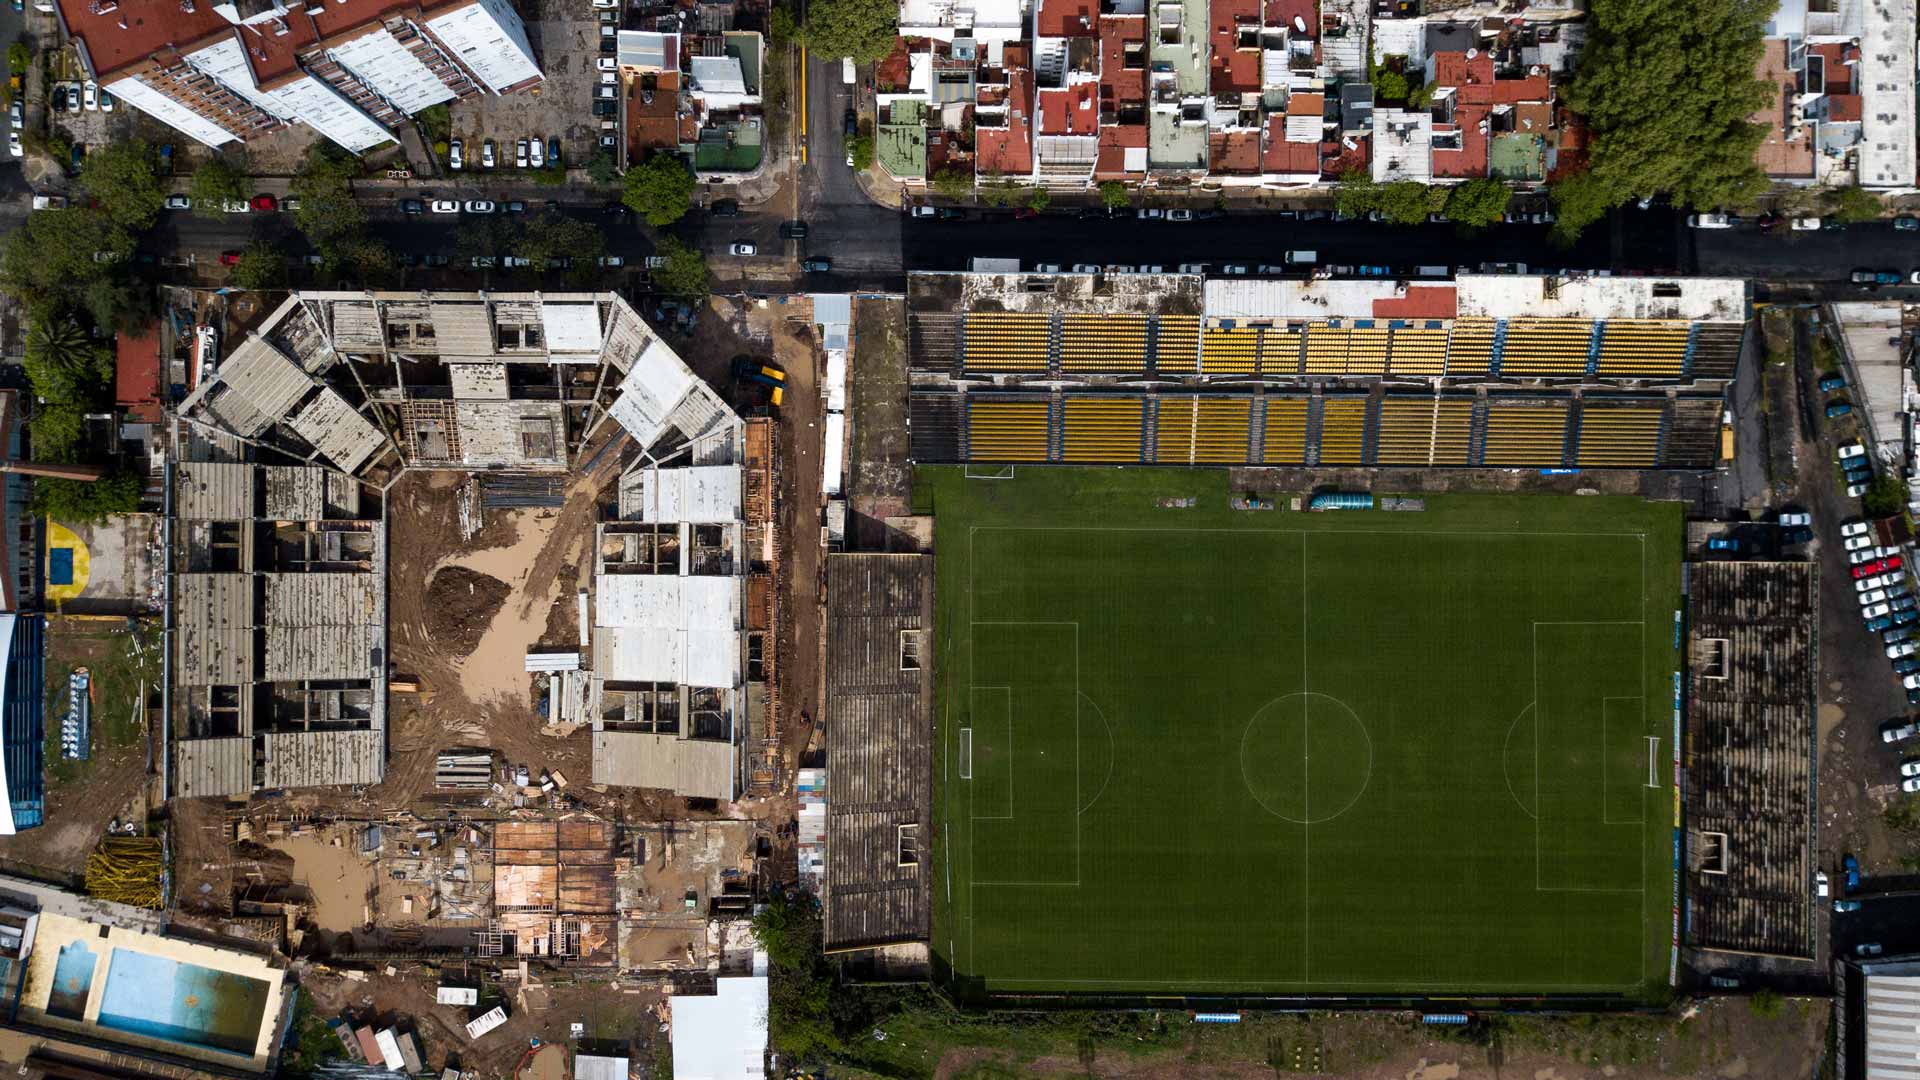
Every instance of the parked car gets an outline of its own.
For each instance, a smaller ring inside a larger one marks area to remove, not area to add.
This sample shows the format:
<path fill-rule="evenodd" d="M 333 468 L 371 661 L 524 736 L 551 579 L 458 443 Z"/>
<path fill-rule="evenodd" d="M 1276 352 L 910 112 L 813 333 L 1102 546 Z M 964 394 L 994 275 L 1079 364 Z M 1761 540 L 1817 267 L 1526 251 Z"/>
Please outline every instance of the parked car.
<path fill-rule="evenodd" d="M 528 140 L 523 138 L 516 141 L 516 166 L 522 168 L 528 167 L 530 161 Z"/>
<path fill-rule="evenodd" d="M 222 204 L 222 208 L 225 213 L 232 214 L 248 213 L 251 209 L 250 203 L 245 200 L 227 200 Z"/>
<path fill-rule="evenodd" d="M 1160 220 L 1164 219 L 1166 215 L 1164 210 L 1157 208 L 1141 208 L 1136 212 L 1136 217 L 1140 220 Z"/>
<path fill-rule="evenodd" d="M 526 205 L 524 201 L 516 200 L 511 200 L 504 204 L 506 213 L 524 213 L 526 209 Z"/>
<path fill-rule="evenodd" d="M 1895 625 L 1894 618 L 1890 615 L 1884 615 L 1866 621 L 1866 627 L 1869 632 L 1878 633 L 1886 630 Z"/>
<path fill-rule="evenodd" d="M 1890 611 L 1899 612 L 1906 612 L 1920 610 L 1920 603 L 1910 594 L 1891 598 L 1888 605 Z"/>
<path fill-rule="evenodd" d="M 461 207 L 458 201 L 446 199 L 436 199 L 430 205 L 431 212 L 438 214 L 454 214 L 459 213 Z"/>
<path fill-rule="evenodd" d="M 1817 385 L 1820 392 L 1829 393 L 1844 388 L 1847 384 L 1843 376 L 1835 374 L 1826 376 L 1820 379 Z"/>
<path fill-rule="evenodd" d="M 489 200 L 468 200 L 464 205 L 465 212 L 472 214 L 490 214 L 496 212 L 498 204 Z"/>
<path fill-rule="evenodd" d="M 1857 593 L 1865 593 L 1877 589 L 1883 589 L 1888 583 L 1888 578 L 1885 574 L 1871 576 L 1858 580 L 1854 583 Z"/>
<path fill-rule="evenodd" d="M 1738 553 L 1741 549 L 1741 543 L 1737 538 L 1723 537 L 1716 537 L 1708 540 L 1707 547 L 1708 551 L 1719 551 L 1731 553 Z"/>
<path fill-rule="evenodd" d="M 1825 898 L 1829 896 L 1829 879 L 1824 871 L 1816 871 L 1815 878 L 1816 898 Z"/>
<path fill-rule="evenodd" d="M 709 208 L 709 212 L 716 217 L 737 217 L 740 212 L 738 201 L 731 199 L 721 199 L 712 203 Z M 931 209 L 929 208 L 915 208 L 916 212 L 920 209 Z"/>
<path fill-rule="evenodd" d="M 545 149 L 541 140 L 537 137 L 529 140 L 530 167 L 537 169 L 545 168 Z"/>
<path fill-rule="evenodd" d="M 15 129 L 24 127 L 24 107 L 22 102 L 17 98 L 8 106 L 10 126 Z"/>
<path fill-rule="evenodd" d="M 82 97 L 84 108 L 89 111 L 95 111 L 99 108 L 98 96 L 99 88 L 97 83 L 91 79 L 83 82 Z"/>
<path fill-rule="evenodd" d="M 1865 607 L 1862 612 L 1863 618 L 1869 621 L 1875 618 L 1889 614 L 1891 610 L 1890 606 L 1884 602 Z"/>
<path fill-rule="evenodd" d="M 1873 546 L 1873 538 L 1866 536 L 1852 536 L 1843 541 L 1843 545 L 1847 551 L 1863 550 Z"/>
<path fill-rule="evenodd" d="M 70 84 L 67 88 L 66 98 L 68 111 L 79 112 L 82 108 L 82 94 L 79 86 Z"/>
<path fill-rule="evenodd" d="M 546 159 L 555 168 L 562 167 L 561 145 L 558 138 L 550 136 L 547 141 Z"/>
<path fill-rule="evenodd" d="M 1884 951 L 1881 944 L 1873 942 L 1865 942 L 1855 946 L 1854 951 L 1856 955 L 1864 957 L 1881 955 Z"/>
<path fill-rule="evenodd" d="M 1100 272 L 1100 266 L 1093 264 L 1074 264 L 1071 272 L 1085 274 L 1096 274 Z"/>
<path fill-rule="evenodd" d="M 1858 899 L 1840 899 L 1834 901 L 1832 910 L 1836 913 L 1848 913 L 1860 911 L 1861 903 Z"/>
<path fill-rule="evenodd" d="M 1813 523 L 1811 514 L 1803 512 L 1784 512 L 1779 515 L 1778 522 L 1781 526 L 1809 526 Z"/>
<path fill-rule="evenodd" d="M 1194 220 L 1194 213 L 1191 209 L 1177 208 L 1167 211 L 1166 220 L 1173 222 L 1189 222 Z"/>
<path fill-rule="evenodd" d="M 1893 227 L 1898 231 L 1913 231 L 1920 230 L 1920 219 L 1910 215 L 1900 215 L 1893 220 Z"/>
<path fill-rule="evenodd" d="M 1850 414 L 1852 410 L 1850 403 L 1843 401 L 1829 403 L 1825 408 L 1824 413 L 1827 418 L 1832 419 Z"/>
<path fill-rule="evenodd" d="M 1734 216 L 1722 213 L 1690 214 L 1686 219 L 1687 226 L 1698 229 L 1732 229 L 1738 220 Z"/>
<path fill-rule="evenodd" d="M 821 257 L 804 259 L 801 264 L 801 269 L 805 272 L 830 272 L 832 268 L 831 258 Z"/>
<path fill-rule="evenodd" d="M 1916 645 L 1911 641 L 1906 639 L 1912 637 L 1912 631 L 1906 627 L 1887 631 L 1887 637 L 1892 643 L 1887 645 L 1884 650 L 1889 660 L 1901 660 L 1912 656 L 1916 650 Z M 1892 640 L 1895 635 L 1903 635 L 1901 640 Z M 1920 666 L 1920 662 L 1916 662 L 1916 666 Z"/>
<path fill-rule="evenodd" d="M 1857 858 L 1850 854 L 1843 856 L 1842 868 L 1844 876 L 1844 888 L 1849 891 L 1859 889 L 1861 882 L 1860 868 Z M 1909 725 L 1909 734 L 1911 734 L 1911 725 Z"/>
<path fill-rule="evenodd" d="M 1796 217 L 1792 219 L 1790 227 L 1792 231 L 1818 231 L 1821 227 L 1821 219 L 1817 217 Z"/>
<path fill-rule="evenodd" d="M 796 220 L 781 222 L 779 233 L 783 239 L 805 239 L 809 232 L 808 222 Z"/>
<path fill-rule="evenodd" d="M 456 138 L 451 140 L 449 144 L 448 162 L 450 169 L 459 170 L 464 167 L 464 149 L 462 140 Z"/>
<path fill-rule="evenodd" d="M 1846 495 L 1850 498 L 1863 498 L 1869 490 L 1870 486 L 1868 482 L 1864 481 L 1849 483 L 1845 490 Z"/>
<path fill-rule="evenodd" d="M 1894 610 L 1889 617 L 1894 626 L 1908 626 L 1920 623 L 1920 611 L 1908 609 L 1908 610 Z"/>
<path fill-rule="evenodd" d="M 482 142 L 480 162 L 483 169 L 493 169 L 497 163 L 494 140 L 487 139 Z"/>
<path fill-rule="evenodd" d="M 219 261 L 222 266 L 228 267 L 232 267 L 238 264 L 243 253 L 236 250 L 223 251 L 219 257 Z"/>
<path fill-rule="evenodd" d="M 450 257 L 444 254 L 427 254 L 422 259 L 422 266 L 429 268 L 444 268 L 450 264 Z"/>
<path fill-rule="evenodd" d="M 189 196 L 178 194 L 172 194 L 166 197 L 164 205 L 165 209 L 177 211 L 192 209 L 192 201 Z"/>
<path fill-rule="evenodd" d="M 733 242 L 729 249 L 730 254 L 737 256 L 752 256 L 757 254 L 757 246 L 750 242 Z"/>
<path fill-rule="evenodd" d="M 400 201 L 400 209 L 405 214 L 420 214 L 425 212 L 426 208 L 425 203 L 418 199 L 409 198 Z"/>
<path fill-rule="evenodd" d="M 938 217 L 938 211 L 936 207 L 925 205 L 915 205 L 909 208 L 909 215 L 914 218 L 932 219 Z"/>
<path fill-rule="evenodd" d="M 1892 668 L 1896 675 L 1905 675 L 1920 670 L 1920 657 L 1916 657 L 1911 654 L 1915 647 L 1910 641 L 1899 646 L 1908 649 L 1908 653 L 1894 659 Z"/>
<path fill-rule="evenodd" d="M 261 193 L 253 197 L 251 201 L 251 209 L 257 212 L 272 212 L 278 210 L 278 204 L 273 194 Z"/>

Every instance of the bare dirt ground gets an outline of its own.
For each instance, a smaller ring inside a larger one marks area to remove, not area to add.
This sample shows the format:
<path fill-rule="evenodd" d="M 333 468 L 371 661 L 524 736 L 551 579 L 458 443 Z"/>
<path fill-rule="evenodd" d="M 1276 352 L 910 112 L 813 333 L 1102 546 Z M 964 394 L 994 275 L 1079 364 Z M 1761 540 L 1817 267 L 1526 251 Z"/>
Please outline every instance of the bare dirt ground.
<path fill-rule="evenodd" d="M 1362 1014 L 1267 1017 L 1228 1030 L 1193 1024 L 1180 1049 L 1132 1054 L 1105 1051 L 1017 1060 L 1005 1051 L 974 1049 L 949 1051 L 930 1073 L 942 1080 L 985 1080 L 1017 1076 L 1085 1076 L 1131 1080 L 1259 1078 L 1294 1075 L 1371 1080 L 1726 1080 L 1812 1077 L 1824 1052 L 1829 1006 L 1824 1000 L 1798 999 L 1781 1002 L 1777 1015 L 1762 1018 L 1745 999 L 1723 998 L 1702 1004 L 1697 1014 L 1679 1024 L 1664 1018 L 1588 1016 L 1514 1019 L 1493 1037 L 1443 1039 L 1404 1016 Z"/>

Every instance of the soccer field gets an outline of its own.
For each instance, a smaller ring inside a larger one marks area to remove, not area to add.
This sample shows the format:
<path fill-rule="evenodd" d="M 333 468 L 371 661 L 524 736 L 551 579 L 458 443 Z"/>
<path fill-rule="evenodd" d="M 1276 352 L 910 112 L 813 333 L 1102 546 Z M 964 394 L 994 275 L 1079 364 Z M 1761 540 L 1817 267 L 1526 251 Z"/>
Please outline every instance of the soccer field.
<path fill-rule="evenodd" d="M 1008 479 L 974 479 L 958 468 L 920 470 L 935 511 L 939 629 L 935 950 L 964 990 L 1276 994 L 1636 994 L 1667 979 L 1672 897 L 1674 615 L 1679 599 L 1680 507 L 1620 497 L 1433 496 L 1424 512 L 1234 512 L 1225 471 L 1022 469 Z"/>

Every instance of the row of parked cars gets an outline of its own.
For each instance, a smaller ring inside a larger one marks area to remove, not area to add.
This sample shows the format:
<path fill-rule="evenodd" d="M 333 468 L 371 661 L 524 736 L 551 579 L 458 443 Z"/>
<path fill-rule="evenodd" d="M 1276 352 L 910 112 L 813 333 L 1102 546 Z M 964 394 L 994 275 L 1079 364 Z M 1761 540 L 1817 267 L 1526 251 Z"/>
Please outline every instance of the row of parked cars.
<path fill-rule="evenodd" d="M 559 138 L 550 136 L 543 141 L 537 137 L 518 139 L 514 145 L 514 166 L 520 168 L 542 169 L 550 166 L 558 169 L 562 164 L 562 152 Z M 465 141 L 455 137 L 448 145 L 448 165 L 453 170 L 464 170 L 469 162 Z M 481 169 L 494 169 L 503 159 L 503 154 L 497 154 L 495 140 L 490 138 L 482 140 L 477 164 Z"/>

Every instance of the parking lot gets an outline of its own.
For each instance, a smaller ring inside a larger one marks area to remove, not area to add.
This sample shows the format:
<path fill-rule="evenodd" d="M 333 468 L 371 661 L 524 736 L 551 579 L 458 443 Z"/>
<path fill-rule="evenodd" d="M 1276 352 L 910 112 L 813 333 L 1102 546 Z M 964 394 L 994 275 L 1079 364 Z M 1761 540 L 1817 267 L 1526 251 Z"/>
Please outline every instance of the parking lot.
<path fill-rule="evenodd" d="M 586 0 L 523 0 L 521 7 L 531 45 L 547 78 L 532 90 L 505 96 L 483 95 L 450 105 L 451 136 L 462 141 L 465 160 L 463 171 L 480 171 L 484 142 L 490 138 L 495 143 L 496 170 L 515 168 L 515 147 L 520 139 L 541 139 L 544 154 L 546 140 L 558 139 L 565 165 L 582 168 L 600 150 L 601 119 L 593 115 L 591 101 L 604 73 L 599 70 L 599 15 Z"/>

